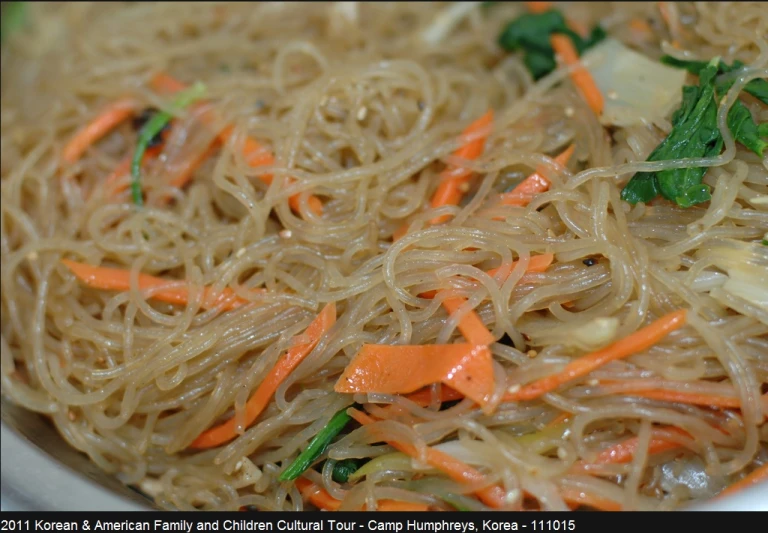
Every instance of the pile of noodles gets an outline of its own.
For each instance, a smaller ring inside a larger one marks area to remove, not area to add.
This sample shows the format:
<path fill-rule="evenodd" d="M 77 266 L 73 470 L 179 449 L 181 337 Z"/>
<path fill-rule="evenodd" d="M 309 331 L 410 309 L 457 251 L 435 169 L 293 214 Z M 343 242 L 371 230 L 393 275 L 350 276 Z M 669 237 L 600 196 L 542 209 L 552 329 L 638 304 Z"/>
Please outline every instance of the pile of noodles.
<path fill-rule="evenodd" d="M 668 118 L 626 128 L 603 128 L 561 68 L 534 83 L 518 55 L 503 52 L 495 42 L 504 25 L 525 11 L 523 3 L 499 3 L 490 10 L 475 9 L 445 36 L 428 45 L 421 37 L 446 7 L 444 3 L 142 3 L 29 3 L 28 24 L 2 46 L 2 395 L 31 411 L 48 416 L 67 442 L 125 483 L 138 487 L 163 508 L 298 510 L 309 507 L 294 484 L 276 478 L 338 410 L 358 401 L 394 438 L 420 446 L 458 439 L 484 459 L 477 467 L 507 491 L 509 509 L 568 509 L 575 497 L 619 509 L 670 509 L 714 496 L 768 460 L 768 427 L 763 398 L 768 380 L 768 319 L 765 310 L 720 288 L 721 271 L 712 266 L 724 249 L 750 245 L 754 257 L 768 267 L 767 248 L 756 245 L 768 229 L 767 205 L 768 164 L 734 142 L 719 111 L 725 147 L 703 179 L 714 190 L 713 201 L 684 210 L 664 200 L 632 206 L 620 200 L 620 190 L 635 171 L 687 166 L 682 162 L 643 163 L 671 127 Z M 435 288 L 466 297 L 498 341 L 491 346 L 499 389 L 555 373 L 563 364 L 678 308 L 688 309 L 688 323 L 651 348 L 608 365 L 535 401 L 503 403 L 487 415 L 470 401 L 421 407 L 399 395 L 341 395 L 332 391 L 337 378 L 363 344 L 424 344 L 464 342 L 440 302 L 417 297 Z M 700 59 L 741 60 L 750 68 L 729 94 L 731 104 L 748 79 L 768 76 L 768 18 L 763 4 L 720 3 L 675 4 L 670 27 L 654 3 L 563 4 L 566 16 L 590 27 L 600 21 L 609 34 L 655 60 L 665 53 Z M 182 190 L 163 182 L 175 164 L 207 149 L 211 134 L 194 112 L 183 113 L 162 155 L 143 175 L 147 205 L 137 209 L 128 191 L 110 196 L 104 180 L 136 145 L 136 131 L 128 121 L 90 148 L 74 166 L 60 161 L 63 145 L 104 106 L 129 94 L 147 107 L 163 107 L 169 101 L 148 83 L 158 71 L 207 86 L 206 99 L 239 133 L 206 161 Z M 467 488 L 420 464 L 398 462 L 347 484 L 331 480 L 332 465 L 343 458 L 374 458 L 394 451 L 357 423 L 325 451 L 323 467 L 304 474 L 350 510 L 387 498 L 451 508 L 438 494 L 466 494 L 465 505 L 484 510 Z M 213 449 L 194 451 L 187 447 L 203 430 L 233 415 L 242 419 L 245 402 L 280 356 L 327 302 L 336 302 L 339 320 L 281 386 L 263 414 L 234 440 Z M 87 288 L 59 261 L 63 258 L 237 291 L 252 303 L 230 311 L 202 308 L 199 290 L 186 307 L 149 300 L 137 289 L 118 292 Z M 496 116 L 483 156 L 469 164 L 476 174 L 461 206 L 429 210 L 429 200 L 465 126 L 491 108 Z M 739 410 L 663 401 L 622 393 L 622 383 L 637 382 L 700 394 L 729 391 L 742 402 Z M 500 206 L 496 196 L 539 167 L 554 185 L 526 207 Z M 599 451 L 636 436 L 639 450 L 630 461 L 582 469 Z M 272 167 L 250 168 L 239 149 L 246 134 L 274 150 Z M 647 454 L 653 428 L 664 425 L 687 432 L 676 449 Z M 555 263 L 544 273 L 522 275 L 532 254 L 555 253 Z M 521 263 L 501 286 L 483 271 L 514 258 Z M 626 28 L 636 16 L 647 20 L 655 32 L 643 41 Z M 549 159 L 573 143 L 577 148 L 566 170 Z M 306 201 L 311 192 L 325 204 L 322 216 L 311 214 Z M 302 192 L 302 217 L 291 210 L 287 198 Z M 541 430 L 564 421 L 568 428 L 553 438 Z M 766 107 L 751 105 L 758 123 L 768 118 Z M 393 245 L 392 234 L 405 223 L 409 233 Z M 452 215 L 445 224 L 428 225 L 437 214 Z M 269 187 L 258 177 L 261 172 L 276 176 Z M 607 337 L 600 332 L 606 323 L 617 324 Z"/>

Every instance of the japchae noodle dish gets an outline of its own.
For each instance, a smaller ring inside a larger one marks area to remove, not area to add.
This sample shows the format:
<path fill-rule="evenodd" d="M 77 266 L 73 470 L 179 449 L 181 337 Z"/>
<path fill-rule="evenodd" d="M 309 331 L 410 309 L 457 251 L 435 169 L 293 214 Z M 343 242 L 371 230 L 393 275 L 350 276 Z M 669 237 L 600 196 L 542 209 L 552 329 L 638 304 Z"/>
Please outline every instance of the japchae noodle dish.
<path fill-rule="evenodd" d="M 736 492 L 768 478 L 768 14 L 760 3 L 340 2 L 335 3 L 15 3 L 3 5 L 2 93 L 2 392 L 6 400 L 49 418 L 68 444 L 162 508 L 214 510 L 671 510 Z"/>

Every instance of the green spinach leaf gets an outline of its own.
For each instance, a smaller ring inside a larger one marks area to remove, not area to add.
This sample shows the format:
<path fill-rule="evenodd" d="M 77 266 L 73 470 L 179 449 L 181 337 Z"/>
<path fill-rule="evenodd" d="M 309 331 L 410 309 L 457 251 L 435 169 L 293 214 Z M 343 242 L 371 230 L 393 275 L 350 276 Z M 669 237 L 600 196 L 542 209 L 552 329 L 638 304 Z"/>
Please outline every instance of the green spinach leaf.
<path fill-rule="evenodd" d="M 597 26 L 593 29 L 588 37 L 584 39 L 570 28 L 561 12 L 557 10 L 551 10 L 541 13 L 527 13 L 508 23 L 498 38 L 498 44 L 507 51 L 523 50 L 524 54 L 524 63 L 531 73 L 534 79 L 538 80 L 553 71 L 557 65 L 555 58 L 555 54 L 550 42 L 551 35 L 555 33 L 565 34 L 571 38 L 577 50 L 581 54 L 605 38 L 607 34 L 602 27 Z"/>

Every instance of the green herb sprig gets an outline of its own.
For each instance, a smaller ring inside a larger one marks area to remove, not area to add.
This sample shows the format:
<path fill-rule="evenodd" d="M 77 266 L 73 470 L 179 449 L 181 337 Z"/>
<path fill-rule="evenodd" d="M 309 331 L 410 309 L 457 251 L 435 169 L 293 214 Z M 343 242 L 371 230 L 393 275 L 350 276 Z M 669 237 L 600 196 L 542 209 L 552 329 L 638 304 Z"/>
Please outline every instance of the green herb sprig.
<path fill-rule="evenodd" d="M 280 475 L 278 479 L 281 481 L 288 481 L 297 479 L 301 474 L 309 468 L 312 464 L 326 449 L 331 442 L 346 426 L 350 422 L 351 418 L 347 413 L 347 406 L 336 413 L 322 430 L 311 440 L 309 444 L 289 466 Z M 352 473 L 348 472 L 346 478 Z"/>

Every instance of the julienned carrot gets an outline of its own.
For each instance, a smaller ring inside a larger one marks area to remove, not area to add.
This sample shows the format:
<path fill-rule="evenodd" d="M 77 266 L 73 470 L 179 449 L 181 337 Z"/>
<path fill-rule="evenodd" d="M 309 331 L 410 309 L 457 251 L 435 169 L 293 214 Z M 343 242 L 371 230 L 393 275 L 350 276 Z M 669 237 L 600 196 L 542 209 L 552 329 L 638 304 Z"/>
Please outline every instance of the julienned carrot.
<path fill-rule="evenodd" d="M 126 292 L 131 289 L 131 274 L 129 270 L 100 267 L 96 267 L 66 259 L 60 260 L 82 281 L 91 288 Z M 138 289 L 144 291 L 152 289 L 156 291 L 148 298 L 155 300 L 182 305 L 187 305 L 189 298 L 189 288 L 176 281 L 159 278 L 144 274 L 138 274 Z M 249 302 L 238 296 L 228 287 L 215 294 L 211 288 L 207 287 L 204 290 L 202 306 L 206 308 L 219 307 L 224 310 L 231 310 Z M 258 288 L 258 293 L 264 290 Z"/>
<path fill-rule="evenodd" d="M 470 310 L 470 312 L 464 315 L 458 324 L 458 327 L 462 334 L 469 343 L 476 345 L 488 345 L 495 342 L 495 338 L 482 321 L 479 316 L 474 310 Z M 455 297 L 444 299 L 442 303 L 450 315 L 457 313 L 459 309 L 467 300 L 461 297 Z"/>
<path fill-rule="evenodd" d="M 600 381 L 601 385 L 614 385 L 618 386 L 604 391 L 609 394 L 615 394 L 628 395 L 676 403 L 695 405 L 714 408 L 735 409 L 741 409 L 741 399 L 736 395 L 736 391 L 732 391 L 733 396 L 726 393 L 701 393 L 686 391 L 682 391 L 666 388 L 661 385 L 650 384 L 641 380 L 607 381 Z M 768 395 L 764 395 L 761 399 L 764 413 L 768 416 Z"/>
<path fill-rule="evenodd" d="M 165 73 L 161 72 L 152 77 L 151 83 L 156 90 L 167 93 L 174 93 L 183 90 L 187 87 L 185 84 Z"/>
<path fill-rule="evenodd" d="M 695 393 L 665 389 L 658 389 L 655 390 L 622 391 L 622 394 L 670 402 L 711 407 L 738 409 L 741 407 L 741 400 L 736 397 L 732 397 L 699 393 Z"/>
<path fill-rule="evenodd" d="M 486 411 L 492 408 L 490 401 L 495 385 L 491 354 L 486 345 L 461 344 L 439 345 L 376 345 L 366 344 L 345 369 L 333 389 L 340 393 L 363 393 L 406 394 L 435 383 L 444 383 L 477 403 Z"/>
<path fill-rule="evenodd" d="M 526 269 L 526 273 L 538 273 L 546 271 L 552 263 L 554 259 L 554 255 L 550 253 L 544 253 L 546 254 L 531 255 L 528 265 Z M 501 266 L 487 271 L 487 275 L 494 276 L 501 270 Z M 519 261 L 514 261 L 511 265 L 510 272 L 514 269 L 518 262 Z"/>
<path fill-rule="evenodd" d="M 431 207 L 435 208 L 447 205 L 458 205 L 464 195 L 466 184 L 472 174 L 471 170 L 449 166 L 441 175 L 441 180 L 431 200 Z M 453 154 L 457 157 L 469 160 L 477 159 L 483 152 L 487 135 L 475 139 L 458 148 Z M 469 125 L 463 132 L 463 136 L 469 136 L 488 128 L 493 120 L 493 110 L 489 111 Z M 437 224 L 446 220 L 449 216 L 445 215 L 431 220 L 431 224 Z"/>
<path fill-rule="evenodd" d="M 554 254 L 540 254 L 531 256 L 526 272 L 527 273 L 537 273 L 546 271 L 552 263 L 554 259 Z M 432 299 L 438 294 L 438 290 L 430 290 L 419 294 L 419 297 L 423 298 Z M 494 276 L 501 270 L 501 266 L 488 270 L 486 273 L 491 276 Z M 513 261 L 510 266 L 510 272 L 513 270 L 519 261 Z"/>
<path fill-rule="evenodd" d="M 547 191 L 551 187 L 551 182 L 544 176 L 537 171 L 526 178 L 511 191 L 501 195 L 501 202 L 503 205 L 518 206 L 527 206 L 537 194 Z M 568 163 L 575 150 L 575 145 L 571 144 L 568 148 L 553 158 L 559 165 L 564 166 Z"/>
<path fill-rule="evenodd" d="M 245 405 L 245 427 L 250 426 L 265 409 L 278 387 L 285 379 L 314 348 L 322 336 L 336 322 L 336 308 L 334 303 L 328 303 L 315 319 L 307 328 L 303 335 L 307 340 L 293 346 L 281 357 Z M 237 437 L 236 419 L 233 417 L 225 422 L 202 433 L 189 447 L 201 449 L 217 446 Z"/>
<path fill-rule="evenodd" d="M 64 148 L 62 157 L 65 162 L 69 164 L 75 163 L 90 146 L 103 137 L 118 125 L 132 116 L 135 112 L 137 108 L 137 104 L 135 100 L 128 98 L 124 98 L 113 103 L 108 106 L 90 122 L 76 133 Z"/>
<path fill-rule="evenodd" d="M 530 1 L 525 3 L 528 10 L 534 13 L 541 13 L 547 11 L 552 8 L 552 2 L 542 1 Z"/>
<path fill-rule="evenodd" d="M 639 35 L 643 36 L 645 38 L 653 36 L 653 31 L 651 27 L 647 21 L 639 17 L 637 17 L 632 19 L 629 23 L 629 28 L 634 32 Z"/>
<path fill-rule="evenodd" d="M 273 165 L 275 160 L 273 155 L 269 149 L 263 146 L 251 137 L 247 136 L 243 140 L 242 154 L 247 164 L 252 168 Z M 318 215 L 322 214 L 323 208 L 322 202 L 314 195 L 308 196 L 308 204 L 313 213 Z M 219 138 L 224 145 L 234 136 L 234 126 L 228 126 L 219 134 Z M 300 197 L 298 194 L 289 197 L 289 205 L 295 212 L 300 213 Z M 273 175 L 269 174 L 260 174 L 259 179 L 269 186 L 273 180 Z M 290 185 L 295 180 L 289 180 Z"/>
<path fill-rule="evenodd" d="M 680 43 L 675 38 L 675 36 L 680 36 L 684 34 L 684 32 L 680 24 L 680 20 L 674 7 L 671 2 L 659 1 L 657 4 L 661 15 L 670 32 L 670 34 L 673 38 L 672 45 L 676 48 L 680 48 Z"/>
<path fill-rule="evenodd" d="M 563 412 L 545 426 L 547 428 L 553 427 L 566 422 L 574 415 L 568 412 Z"/>
<path fill-rule="evenodd" d="M 474 491 L 483 502 L 494 508 L 503 508 L 506 502 L 504 489 L 497 485 L 488 485 L 486 477 L 479 471 L 452 456 L 434 448 L 427 446 L 425 451 L 426 463 L 448 475 L 457 482 L 483 486 Z M 422 459 L 417 448 L 411 444 L 389 439 L 384 435 L 376 435 L 383 441 L 398 450 L 416 459 Z M 363 426 L 372 424 L 376 421 L 366 414 L 355 409 L 349 409 L 349 414 Z"/>
<path fill-rule="evenodd" d="M 682 309 L 668 314 L 623 339 L 613 343 L 604 348 L 581 357 L 571 362 L 560 372 L 540 379 L 504 396 L 504 401 L 511 401 L 532 400 L 554 390 L 568 382 L 586 375 L 611 361 L 629 356 L 652 346 L 672 331 L 678 329 L 686 324 L 686 310 Z"/>
<path fill-rule="evenodd" d="M 637 452 L 639 439 L 636 437 L 631 437 L 626 440 L 600 452 L 595 460 L 592 464 L 621 464 L 630 462 L 634 457 Z M 682 444 L 665 436 L 662 431 L 654 430 L 649 443 L 648 454 L 657 454 L 665 451 L 682 447 Z M 690 434 L 672 426 L 664 428 L 664 431 L 678 434 L 682 436 L 690 438 Z"/>
<path fill-rule="evenodd" d="M 446 453 L 427 446 L 426 450 L 426 463 L 442 472 L 452 479 L 461 483 L 468 483 L 482 487 L 473 491 L 487 506 L 501 509 L 506 503 L 504 489 L 497 485 L 488 485 L 486 478 L 482 473 L 465 463 Z M 385 435 L 378 434 L 377 437 L 399 451 L 416 459 L 422 459 L 418 449 L 411 444 L 390 439 Z M 372 424 L 376 421 L 366 414 L 356 409 L 350 409 L 348 414 L 363 426 Z"/>
<path fill-rule="evenodd" d="M 465 314 L 457 326 L 469 343 L 474 344 L 490 344 L 496 341 L 494 337 L 484 324 L 474 309 Z M 554 258 L 553 254 L 543 254 L 532 256 L 526 272 L 544 272 L 552 262 Z M 455 297 L 453 298 L 446 298 L 442 303 L 450 315 L 454 314 L 467 300 L 461 297 Z M 434 298 L 438 292 L 433 290 L 422 293 L 419 296 L 423 298 Z M 488 275 L 494 276 L 499 270 L 500 267 L 488 271 Z M 514 268 L 516 262 L 514 262 L 511 268 Z"/>
<path fill-rule="evenodd" d="M 719 497 L 730 495 L 751 486 L 768 480 L 768 462 L 753 471 L 740 480 L 724 489 L 718 496 Z"/>
<path fill-rule="evenodd" d="M 304 498 L 305 498 L 316 507 L 328 511 L 337 511 L 341 505 L 341 501 L 334 498 L 324 489 L 318 486 L 306 478 L 300 478 L 295 481 L 296 486 Z M 425 504 L 398 501 L 394 500 L 382 500 L 377 502 L 377 511 L 425 511 L 429 510 L 429 506 Z"/>
<path fill-rule="evenodd" d="M 209 157 L 215 153 L 218 148 L 218 142 L 213 142 L 207 149 L 197 154 L 191 158 L 181 163 L 176 170 L 174 176 L 170 179 L 169 184 L 170 185 L 177 188 L 181 188 L 188 183 L 195 172 Z M 169 199 L 169 197 L 165 197 L 165 201 Z"/>
<path fill-rule="evenodd" d="M 604 105 L 604 98 L 591 74 L 579 63 L 579 55 L 570 37 L 562 34 L 555 34 L 550 37 L 550 41 L 555 52 L 567 66 L 574 67 L 570 74 L 572 80 L 590 107 L 597 116 L 601 116 Z"/>
<path fill-rule="evenodd" d="M 250 136 L 246 136 L 243 141 L 242 152 L 245 161 L 252 168 L 273 165 L 275 160 L 272 152 Z M 186 85 L 164 73 L 160 73 L 153 78 L 152 83 L 156 90 L 169 93 L 174 93 L 184 89 Z M 222 144 L 228 144 L 236 132 L 232 125 L 226 127 L 219 133 L 218 138 Z M 318 215 L 322 214 L 322 202 L 315 195 L 310 195 L 308 199 L 308 205 L 313 212 Z M 294 195 L 289 198 L 289 205 L 294 212 L 300 213 L 300 195 Z M 273 176 L 269 174 L 260 174 L 258 178 L 268 186 L 273 180 Z M 201 118 L 206 122 L 213 122 L 213 116 L 205 113 Z"/>

